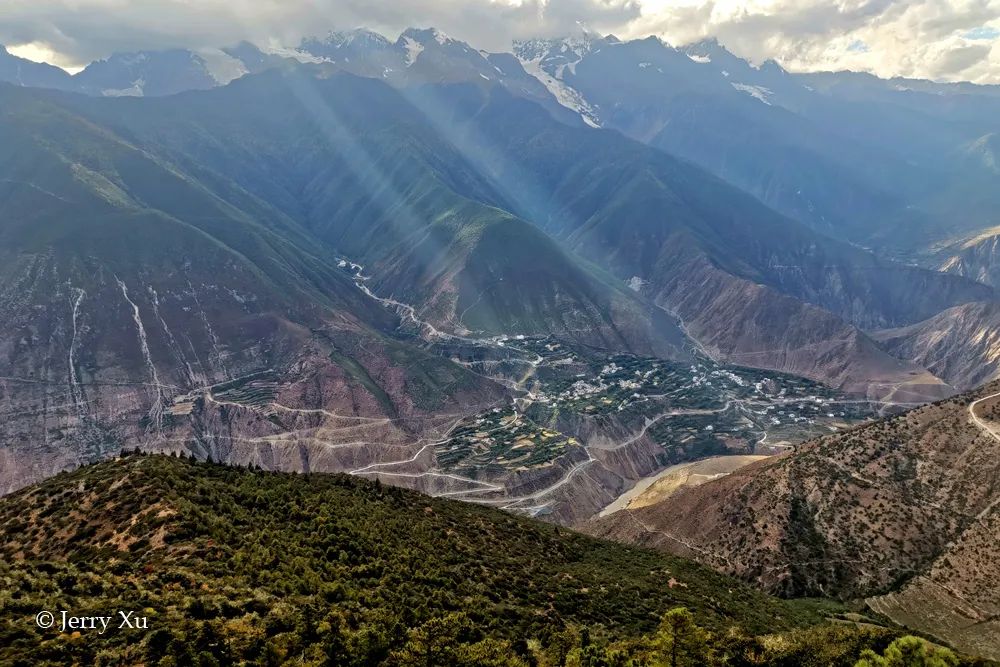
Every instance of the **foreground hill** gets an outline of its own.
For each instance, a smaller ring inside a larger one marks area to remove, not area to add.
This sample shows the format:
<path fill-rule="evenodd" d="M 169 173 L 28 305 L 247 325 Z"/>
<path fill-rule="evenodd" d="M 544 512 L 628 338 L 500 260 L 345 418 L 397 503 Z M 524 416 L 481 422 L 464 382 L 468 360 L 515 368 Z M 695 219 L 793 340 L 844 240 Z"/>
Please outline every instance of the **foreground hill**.
<path fill-rule="evenodd" d="M 526 652 L 529 639 L 548 646 L 569 627 L 592 626 L 596 637 L 625 638 L 653 630 L 661 614 L 680 605 L 691 610 L 697 623 L 721 636 L 737 626 L 752 634 L 787 630 L 823 621 L 818 606 L 781 601 L 684 559 L 598 540 L 497 511 L 426 496 L 344 476 L 302 476 L 251 471 L 160 456 L 129 456 L 58 476 L 0 501 L 0 582 L 20 594 L 0 596 L 4 619 L 0 632 L 0 663 L 13 664 L 30 656 L 33 664 L 87 663 L 99 652 L 108 660 L 151 664 L 168 655 L 181 664 L 226 664 L 266 654 L 271 665 L 302 656 L 315 665 L 326 655 L 342 664 L 377 664 L 406 643 L 409 629 L 454 613 L 463 614 L 475 629 L 462 641 L 486 638 L 507 644 L 506 660 Z M 130 608 L 149 618 L 150 629 L 138 641 L 126 631 L 78 636 L 37 630 L 31 617 L 41 609 L 72 609 L 81 615 Z M 886 630 L 853 631 L 837 630 L 844 647 L 883 647 L 894 633 Z M 836 664 L 854 664 L 843 655 Z"/>
<path fill-rule="evenodd" d="M 1000 655 L 1000 592 L 995 583 L 1000 575 L 995 552 L 1000 508 L 1000 384 L 994 383 L 974 392 L 815 441 L 792 454 L 748 466 L 718 481 L 681 491 L 660 503 L 597 520 L 590 532 L 686 554 L 785 595 L 827 594 L 848 598 L 868 597 L 871 606 L 897 620 L 947 640 L 964 649 L 996 658 Z"/>

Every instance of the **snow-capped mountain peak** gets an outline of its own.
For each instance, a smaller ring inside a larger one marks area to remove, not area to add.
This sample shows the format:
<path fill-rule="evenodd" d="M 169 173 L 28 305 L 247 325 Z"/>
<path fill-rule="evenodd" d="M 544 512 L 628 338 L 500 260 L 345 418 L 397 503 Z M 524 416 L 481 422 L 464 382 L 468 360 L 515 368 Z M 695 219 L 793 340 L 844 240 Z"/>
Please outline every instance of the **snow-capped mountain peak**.
<path fill-rule="evenodd" d="M 401 40 L 409 39 L 416 43 L 426 46 L 435 43 L 440 46 L 444 46 L 452 44 L 465 44 L 450 37 L 436 28 L 431 27 L 429 28 L 410 28 L 404 31 L 400 36 Z"/>
<path fill-rule="evenodd" d="M 610 35 L 603 37 L 585 30 L 581 33 L 561 38 L 521 40 L 513 42 L 513 53 L 523 62 L 534 62 L 554 76 L 561 77 L 561 68 L 570 67 L 587 55 L 605 45 L 621 43 L 616 36 Z"/>
<path fill-rule="evenodd" d="M 610 42 L 589 32 L 585 32 L 581 35 L 559 39 L 537 39 L 514 42 L 513 49 L 514 53 L 527 73 L 533 76 L 543 84 L 561 105 L 579 114 L 584 122 L 594 127 L 600 126 L 600 119 L 595 110 L 582 94 L 566 81 L 566 73 L 574 73 L 576 64 L 599 45 Z M 609 36 L 613 43 L 618 43 L 617 37 Z"/>
<path fill-rule="evenodd" d="M 406 36 L 401 36 L 400 39 L 406 51 L 405 63 L 409 67 L 414 63 L 419 55 L 425 49 L 424 45 L 416 41 L 412 37 Z"/>
<path fill-rule="evenodd" d="M 382 35 L 373 31 L 363 27 L 359 27 L 348 31 L 331 31 L 321 42 L 329 46 L 335 48 L 355 47 L 360 48 L 388 48 L 390 45 L 390 41 Z"/>

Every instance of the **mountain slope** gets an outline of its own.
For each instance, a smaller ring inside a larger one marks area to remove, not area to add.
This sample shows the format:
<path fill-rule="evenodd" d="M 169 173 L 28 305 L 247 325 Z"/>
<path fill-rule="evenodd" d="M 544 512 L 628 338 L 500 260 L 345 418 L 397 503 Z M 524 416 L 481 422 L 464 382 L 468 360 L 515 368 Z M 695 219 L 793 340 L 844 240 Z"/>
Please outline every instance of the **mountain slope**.
<path fill-rule="evenodd" d="M 71 76 L 66 71 L 54 66 L 43 63 L 37 63 L 14 55 L 8 52 L 4 46 L 0 44 L 0 82 L 6 82 L 20 86 L 63 89 L 68 90 L 73 89 L 75 85 Z"/>
<path fill-rule="evenodd" d="M 447 331 L 474 329 L 497 332 L 500 312 L 509 331 L 573 334 L 583 343 L 648 352 L 671 355 L 679 336 L 643 295 L 684 319 L 700 337 L 713 338 L 722 319 L 746 320 L 733 339 L 713 345 L 719 355 L 820 380 L 882 398 L 904 386 L 900 401 L 940 397 L 950 390 L 921 369 L 888 356 L 855 328 L 882 328 L 919 321 L 957 303 L 992 298 L 992 289 L 963 279 L 879 261 L 867 253 L 817 235 L 759 205 L 753 199 L 683 163 L 614 134 L 564 126 L 539 107 L 500 89 L 468 85 L 425 86 L 396 92 L 374 80 L 297 68 L 242 78 L 224 89 L 122 106 L 100 101 L 74 100 L 84 112 L 180 162 L 193 162 L 225 175 L 296 220 L 364 268 L 377 292 L 417 305 L 420 317 Z M 523 239 L 502 249 L 517 260 L 503 275 L 466 262 L 475 243 L 500 237 L 459 230 L 481 230 L 486 222 Z M 686 296 L 738 295 L 761 286 L 769 310 L 784 317 L 760 333 L 746 302 L 735 316 L 722 301 L 707 311 Z M 639 286 L 639 294 L 625 293 L 609 278 L 562 257 L 547 238 L 532 233 L 518 218 L 530 221 L 617 278 Z M 513 276 L 530 276 L 536 291 L 553 295 L 534 303 L 525 301 Z M 563 310 L 584 316 L 567 320 L 554 314 Z M 463 313 L 481 321 L 461 322 Z"/>
<path fill-rule="evenodd" d="M 986 230 L 972 238 L 944 249 L 940 253 L 947 258 L 940 266 L 940 270 L 946 272 L 967 277 L 989 285 L 995 286 L 1000 283 L 1000 235 L 995 227 Z"/>
<path fill-rule="evenodd" d="M 749 633 L 770 632 L 821 622 L 822 614 L 806 605 L 783 602 L 683 559 L 597 540 L 501 512 L 339 476 L 261 473 L 156 456 L 130 456 L 67 473 L 0 501 L 0 548 L 4 555 L 0 578 L 25 594 L 5 599 L 0 661 L 31 656 L 33 664 L 62 664 L 71 652 L 75 661 L 112 656 L 123 662 L 154 662 L 167 655 L 188 664 L 200 653 L 228 663 L 267 653 L 273 662 L 334 656 L 340 664 L 379 664 L 405 644 L 412 629 L 458 611 L 473 629 L 454 642 L 505 641 L 506 657 L 527 654 L 526 640 L 554 643 L 567 626 L 589 625 L 618 639 L 653 630 L 660 614 L 677 605 L 692 609 L 698 622 L 721 633 L 739 625 Z M 148 616 L 150 630 L 138 640 L 125 630 L 87 635 L 85 643 L 27 622 L 40 604 L 85 615 L 107 604 Z"/>
<path fill-rule="evenodd" d="M 895 417 L 822 438 L 791 454 L 745 467 L 720 480 L 679 492 L 663 502 L 629 512 L 630 522 L 615 514 L 594 523 L 591 532 L 690 555 L 777 592 L 792 595 L 826 594 L 844 597 L 875 596 L 871 605 L 899 621 L 994 658 L 1000 655 L 1000 629 L 997 625 L 997 560 L 986 545 L 996 543 L 996 512 L 1000 504 L 1000 431 L 997 427 L 998 384 L 994 383 L 977 391 Z"/>
<path fill-rule="evenodd" d="M 133 100 L 127 107 L 104 100 L 73 99 L 71 103 L 96 121 L 134 137 L 151 151 L 222 174 L 297 221 L 339 253 L 364 266 L 374 292 L 416 305 L 418 317 L 445 331 L 560 335 L 597 347 L 676 356 L 684 338 L 663 313 L 607 275 L 573 257 L 532 226 L 504 211 L 504 199 L 490 182 L 439 133 L 439 128 L 404 96 L 383 83 L 343 73 L 292 69 L 246 77 L 223 89 L 162 100 Z"/>
<path fill-rule="evenodd" d="M 863 160 L 864 147 L 835 132 L 838 125 L 819 126 L 800 114 L 801 98 L 811 94 L 772 61 L 756 69 L 712 40 L 678 49 L 653 38 L 623 42 L 613 37 L 590 36 L 515 44 L 515 53 L 581 96 L 602 126 L 620 130 L 627 135 L 691 161 L 752 194 L 779 211 L 818 229 L 854 233 L 860 220 L 868 220 L 875 214 L 885 215 L 900 205 L 898 197 L 884 189 L 870 165 L 887 162 L 886 153 Z"/>
<path fill-rule="evenodd" d="M 970 389 L 995 379 L 1000 371 L 1000 303 L 972 303 L 949 309 L 930 319 L 907 327 L 876 332 L 874 336 L 886 350 L 898 358 L 912 361 L 928 369 L 954 386 L 963 389 Z"/>
<path fill-rule="evenodd" d="M 208 181 L 51 101 L 61 97 L 2 86 L 3 114 L 0 154 L 2 280 L 0 344 L 5 410 L 2 491 L 8 491 L 64 468 L 140 443 L 152 449 L 187 450 L 225 460 L 299 469 L 315 466 L 340 469 L 321 440 L 290 444 L 252 439 L 295 426 L 296 412 L 261 422 L 208 401 L 212 387 L 238 385 L 264 373 L 273 399 L 293 408 L 325 408 L 332 413 L 388 420 L 378 437 L 387 444 L 411 441 L 426 429 L 438 428 L 426 414 L 502 399 L 502 389 L 443 359 L 415 349 L 406 355 L 395 354 L 402 345 L 384 336 L 398 324 L 397 318 L 360 290 L 305 228 L 218 175 Z M 423 365 L 437 373 L 440 386 L 425 386 Z M 226 200 L 213 193 L 205 183 L 227 193 Z"/>
<path fill-rule="evenodd" d="M 0 80 L 76 90 L 94 95 L 156 96 L 217 87 L 242 76 L 295 63 L 309 63 L 381 80 L 401 89 L 428 84 L 464 83 L 484 88 L 499 86 L 516 97 L 540 104 L 555 120 L 574 126 L 605 126 L 691 161 L 762 200 L 771 207 L 822 232 L 873 247 L 886 254 L 921 260 L 928 249 L 960 232 L 968 235 L 996 224 L 996 170 L 992 160 L 1000 103 L 993 87 L 884 79 L 852 72 L 791 74 L 771 60 L 757 65 L 737 57 L 713 39 L 676 49 L 655 38 L 627 41 L 586 33 L 577 37 L 514 43 L 514 54 L 485 52 L 433 29 L 410 28 L 393 41 L 366 29 L 331 33 L 323 38 L 306 38 L 297 48 L 259 47 L 245 42 L 225 49 L 151 51 L 113 54 L 73 76 L 10 56 L 0 59 Z"/>
<path fill-rule="evenodd" d="M 993 299 L 990 287 L 920 269 L 882 261 L 865 252 L 814 233 L 764 207 L 750 197 L 680 161 L 610 133 L 556 125 L 536 108 L 496 91 L 484 98 L 458 86 L 425 90 L 421 105 L 429 116 L 440 116 L 443 109 L 452 109 L 453 140 L 465 155 L 473 156 L 519 214 L 537 224 L 583 256 L 603 266 L 688 323 L 688 331 L 704 343 L 723 333 L 735 337 L 714 346 L 718 353 L 757 366 L 798 373 L 858 390 L 851 378 L 876 377 L 883 397 L 890 393 L 889 385 L 918 384 L 916 393 L 931 397 L 947 394 L 940 382 L 914 366 L 890 358 L 857 329 L 884 328 L 884 322 L 911 323 L 977 297 Z M 814 355 L 813 347 L 850 353 Z M 761 311 L 781 316 L 754 320 Z M 760 295 L 748 301 L 742 296 L 750 291 Z"/>
<path fill-rule="evenodd" d="M 863 328 L 877 328 L 880 322 L 911 320 L 976 295 L 991 297 L 992 291 L 969 280 L 955 280 L 933 272 L 882 261 L 861 250 L 814 233 L 760 205 L 754 199 L 680 160 L 606 133 L 555 125 L 526 104 L 495 91 L 471 120 L 469 147 L 478 141 L 491 174 L 515 206 L 527 208 L 542 227 L 589 256 L 598 254 L 600 247 L 610 247 L 616 274 L 632 268 L 641 279 L 654 270 L 656 253 L 665 236 L 682 233 L 682 240 L 696 242 L 715 264 L 733 274 L 756 281 L 825 308 Z M 517 195 L 519 185 L 527 194 Z"/>
<path fill-rule="evenodd" d="M 755 196 L 773 208 L 820 231 L 892 253 L 917 254 L 961 229 L 965 233 L 993 224 L 995 175 L 986 162 L 967 159 L 967 148 L 997 130 L 997 101 L 993 86 L 945 86 L 926 81 L 880 80 L 870 75 L 849 73 L 792 74 L 771 60 L 756 65 L 734 55 L 714 39 L 676 48 L 653 37 L 628 41 L 586 33 L 582 36 L 515 43 L 514 51 L 529 70 L 592 121 L 689 160 Z"/>
<path fill-rule="evenodd" d="M 37 63 L 11 55 L 0 44 L 0 81 L 26 87 L 50 88 L 100 96 L 163 96 L 189 90 L 201 90 L 223 85 L 251 70 L 281 64 L 281 57 L 269 58 L 266 63 L 253 57 L 265 55 L 255 48 L 243 54 L 236 50 L 205 49 L 199 52 L 177 49 L 112 54 L 108 58 L 92 62 L 74 76 L 59 68 L 43 63 Z M 232 51 L 238 55 L 232 55 L 226 51 Z"/>

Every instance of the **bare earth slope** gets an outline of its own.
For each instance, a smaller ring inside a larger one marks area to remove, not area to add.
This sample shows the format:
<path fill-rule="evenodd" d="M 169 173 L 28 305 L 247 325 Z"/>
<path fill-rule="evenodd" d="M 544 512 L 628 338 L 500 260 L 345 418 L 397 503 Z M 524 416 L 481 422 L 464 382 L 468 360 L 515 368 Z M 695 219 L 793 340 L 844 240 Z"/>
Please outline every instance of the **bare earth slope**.
<path fill-rule="evenodd" d="M 829 311 L 782 293 L 771 287 L 729 274 L 696 251 L 678 254 L 658 264 L 669 268 L 651 278 L 655 284 L 665 286 L 655 291 L 654 300 L 675 313 L 684 321 L 687 333 L 701 344 L 710 356 L 741 365 L 779 370 L 815 379 L 847 391 L 888 403 L 926 402 L 941 399 L 954 393 L 953 388 L 914 362 L 894 358 L 878 347 L 866 334 Z"/>
<path fill-rule="evenodd" d="M 927 320 L 907 327 L 878 332 L 873 336 L 885 349 L 898 358 L 919 364 L 958 389 L 969 389 L 995 379 L 1000 371 L 1000 303 L 978 302 L 950 308 Z"/>
<path fill-rule="evenodd" d="M 785 595 L 834 595 L 846 598 L 876 596 L 871 605 L 900 622 L 941 637 L 962 649 L 1000 657 L 997 611 L 1000 604 L 997 516 L 1000 492 L 1000 382 L 980 390 L 815 441 L 795 453 L 748 466 L 720 480 L 678 492 L 661 503 L 599 519 L 588 526 L 591 533 L 684 553 Z"/>
<path fill-rule="evenodd" d="M 982 232 L 978 235 L 946 250 L 950 255 L 941 266 L 939 270 L 970 278 L 989 285 L 997 285 L 1000 280 L 1000 235 L 997 228 L 992 228 Z"/>

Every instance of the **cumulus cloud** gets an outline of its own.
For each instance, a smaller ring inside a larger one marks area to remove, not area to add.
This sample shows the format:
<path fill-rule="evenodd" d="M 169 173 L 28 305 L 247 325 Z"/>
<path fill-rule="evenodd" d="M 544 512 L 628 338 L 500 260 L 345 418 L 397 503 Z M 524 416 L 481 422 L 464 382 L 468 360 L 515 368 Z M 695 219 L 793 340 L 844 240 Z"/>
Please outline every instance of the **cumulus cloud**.
<path fill-rule="evenodd" d="M 773 58 L 793 70 L 831 70 L 848 69 L 870 71 L 884 77 L 899 76 L 1000 83 L 1000 7 L 1000 0 L 749 0 L 741 3 L 722 0 L 691 0 L 687 2 L 663 1 L 645 5 L 641 20 L 629 27 L 634 31 L 657 33 L 669 41 L 682 42 L 713 35 L 735 52 L 758 61 Z"/>
<path fill-rule="evenodd" d="M 79 66 L 117 51 L 175 47 L 196 48 L 224 46 L 245 39 L 258 43 L 294 44 L 303 37 L 363 25 L 392 36 L 408 26 L 434 26 L 487 50 L 507 50 L 512 39 L 571 33 L 582 25 L 597 32 L 612 32 L 624 38 L 654 34 L 678 45 L 713 35 L 737 54 L 759 61 L 772 57 L 793 70 L 848 69 L 871 71 L 881 76 L 903 76 L 1000 83 L 1000 0 L 198 0 L 4 0 L 0 19 L 0 42 L 14 47 L 15 52 L 42 55 L 62 66 Z"/>

